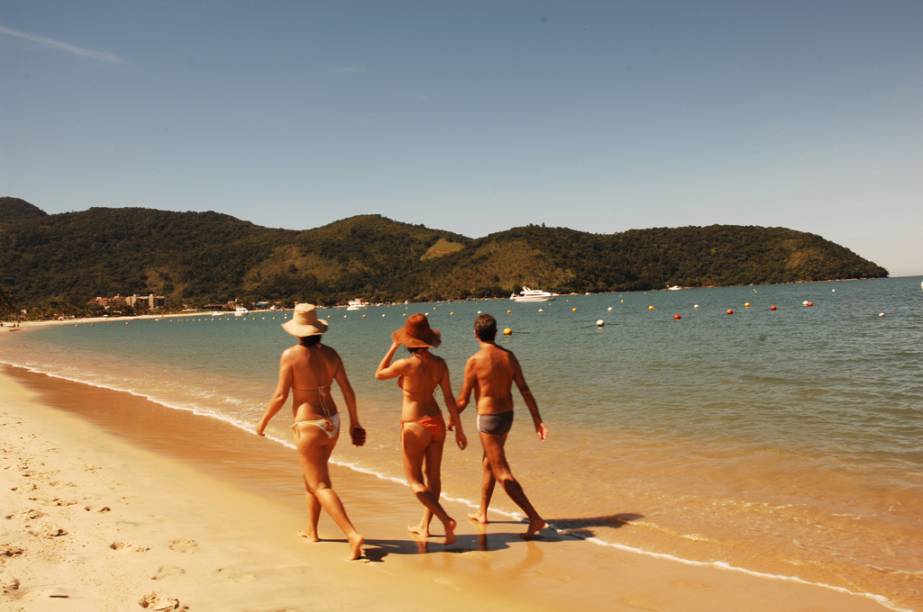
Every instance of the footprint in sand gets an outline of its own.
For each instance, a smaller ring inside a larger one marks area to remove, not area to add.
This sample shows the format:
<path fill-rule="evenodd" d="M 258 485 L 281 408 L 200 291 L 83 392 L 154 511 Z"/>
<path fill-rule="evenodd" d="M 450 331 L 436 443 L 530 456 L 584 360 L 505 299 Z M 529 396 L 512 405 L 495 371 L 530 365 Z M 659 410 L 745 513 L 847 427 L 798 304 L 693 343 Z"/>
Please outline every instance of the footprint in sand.
<path fill-rule="evenodd" d="M 0 547 L 0 556 L 9 557 L 14 557 L 22 555 L 25 550 L 20 547 L 9 544 L 2 544 Z"/>
<path fill-rule="evenodd" d="M 151 576 L 151 580 L 158 581 L 174 576 L 182 575 L 186 573 L 184 569 L 180 567 L 172 565 L 166 565 L 159 567 L 155 575 Z"/>
<path fill-rule="evenodd" d="M 20 581 L 14 577 L 7 580 L 3 580 L 2 585 L 2 590 L 3 594 L 7 595 L 12 596 L 16 595 L 21 585 Z"/>
<path fill-rule="evenodd" d="M 35 509 L 28 509 L 25 514 L 27 520 L 35 520 L 46 516 L 45 513 Z"/>
<path fill-rule="evenodd" d="M 245 584 L 256 580 L 256 575 L 244 572 L 231 568 L 217 568 L 216 573 L 234 582 L 241 584 Z"/>
<path fill-rule="evenodd" d="M 178 552 L 193 552 L 197 551 L 199 547 L 196 541 L 192 539 L 174 539 L 169 542 L 168 547 L 171 550 Z"/>
<path fill-rule="evenodd" d="M 181 604 L 177 598 L 167 597 L 161 596 L 154 592 L 142 596 L 139 600 L 137 604 L 143 608 L 149 608 L 156 611 L 179 611 L 183 612 L 189 609 L 188 606 Z"/>

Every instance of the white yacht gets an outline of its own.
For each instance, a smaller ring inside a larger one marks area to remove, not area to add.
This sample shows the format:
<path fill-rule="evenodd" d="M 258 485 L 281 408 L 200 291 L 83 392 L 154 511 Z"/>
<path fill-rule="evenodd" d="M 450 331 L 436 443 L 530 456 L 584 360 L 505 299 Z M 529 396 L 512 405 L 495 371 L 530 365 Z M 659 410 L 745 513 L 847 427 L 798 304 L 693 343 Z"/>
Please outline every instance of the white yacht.
<path fill-rule="evenodd" d="M 556 294 L 541 290 L 531 289 L 524 285 L 520 293 L 515 293 L 511 294 L 510 299 L 516 302 L 544 302 L 552 300 L 556 297 Z"/>
<path fill-rule="evenodd" d="M 672 291 L 679 291 L 683 289 L 684 288 L 678 285 L 672 285 L 674 286 L 669 286 L 668 285 L 667 290 Z"/>
<path fill-rule="evenodd" d="M 241 317 L 246 316 L 249 312 L 249 311 L 246 307 L 242 306 L 238 306 L 235 308 L 234 315 L 236 317 Z"/>
<path fill-rule="evenodd" d="M 347 309 L 349 311 L 355 311 L 363 309 L 368 307 L 369 303 L 360 297 L 356 299 L 350 300 L 349 299 Z"/>

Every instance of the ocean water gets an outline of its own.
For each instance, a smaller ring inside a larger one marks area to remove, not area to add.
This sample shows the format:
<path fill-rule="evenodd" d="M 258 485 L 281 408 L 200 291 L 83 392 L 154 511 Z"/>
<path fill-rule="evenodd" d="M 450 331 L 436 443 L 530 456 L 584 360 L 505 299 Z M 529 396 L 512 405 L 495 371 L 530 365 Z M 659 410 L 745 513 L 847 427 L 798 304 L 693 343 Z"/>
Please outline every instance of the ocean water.
<path fill-rule="evenodd" d="M 894 607 L 923 607 L 923 294 L 920 277 L 822 283 L 565 296 L 544 304 L 515 304 L 506 299 L 370 307 L 361 313 L 329 308 L 321 312 L 331 325 L 324 341 L 339 351 L 358 396 L 361 420 L 369 431 L 369 444 L 359 450 L 342 441 L 335 454 L 336 461 L 400 481 L 398 430 L 401 394 L 393 382 L 377 382 L 371 375 L 406 313 L 426 312 L 444 337 L 437 353 L 447 360 L 457 392 L 465 359 L 476 347 L 470 326 L 478 311 L 489 312 L 514 332 L 498 341 L 518 355 L 552 436 L 544 443 L 535 438 L 527 410 L 520 401 L 509 449 L 511 464 L 537 508 L 557 526 L 602 547 L 613 546 L 699 563 L 815 582 L 856 592 L 878 594 Z M 207 316 L 67 325 L 0 338 L 0 361 L 59 376 L 148 396 L 168 408 L 187 410 L 252 429 L 274 387 L 278 355 L 292 341 L 279 327 L 289 313 L 275 312 L 236 318 Z M 472 445 L 464 453 L 447 445 L 444 463 L 444 495 L 474 503 L 479 491 L 480 461 L 472 408 L 463 415 Z M 283 411 L 269 429 L 281 441 L 289 439 L 289 416 Z M 516 507 L 499 491 L 494 506 L 514 516 Z"/>

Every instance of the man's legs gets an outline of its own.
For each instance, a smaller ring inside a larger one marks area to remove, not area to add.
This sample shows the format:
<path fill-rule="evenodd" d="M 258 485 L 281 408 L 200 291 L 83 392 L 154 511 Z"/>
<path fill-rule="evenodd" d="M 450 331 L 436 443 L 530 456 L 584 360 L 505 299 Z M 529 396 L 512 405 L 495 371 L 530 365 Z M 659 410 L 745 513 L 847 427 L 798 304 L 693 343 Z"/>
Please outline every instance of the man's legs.
<path fill-rule="evenodd" d="M 506 439 L 506 435 L 500 436 L 479 432 L 486 457 L 490 465 L 494 480 L 498 481 L 508 495 L 526 514 L 529 520 L 529 527 L 522 537 L 529 538 L 534 536 L 545 526 L 545 522 L 530 503 L 521 486 L 512 474 L 505 456 L 504 444 Z"/>

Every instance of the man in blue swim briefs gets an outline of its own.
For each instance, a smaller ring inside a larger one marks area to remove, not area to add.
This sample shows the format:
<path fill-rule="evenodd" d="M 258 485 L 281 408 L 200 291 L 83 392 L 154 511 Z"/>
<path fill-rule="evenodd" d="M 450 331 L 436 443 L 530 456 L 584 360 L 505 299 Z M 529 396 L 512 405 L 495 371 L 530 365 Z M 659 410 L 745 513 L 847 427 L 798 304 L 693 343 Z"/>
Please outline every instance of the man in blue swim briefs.
<path fill-rule="evenodd" d="M 529 525 L 523 537 L 528 539 L 536 536 L 546 523 L 530 503 L 521 486 L 512 474 L 505 455 L 504 446 L 513 421 L 513 399 L 511 391 L 514 382 L 517 386 L 531 414 L 539 440 L 545 440 L 548 434 L 548 428 L 542 421 L 537 404 L 524 378 L 520 364 L 512 352 L 496 345 L 497 324 L 495 318 L 488 314 L 481 314 L 475 320 L 474 331 L 480 350 L 469 358 L 466 364 L 462 389 L 457 401 L 459 414 L 467 407 L 473 390 L 476 399 L 478 432 L 484 449 L 482 462 L 483 470 L 481 504 L 478 512 L 470 514 L 469 518 L 481 524 L 488 523 L 487 510 L 497 480 L 509 496 L 527 514 Z"/>

